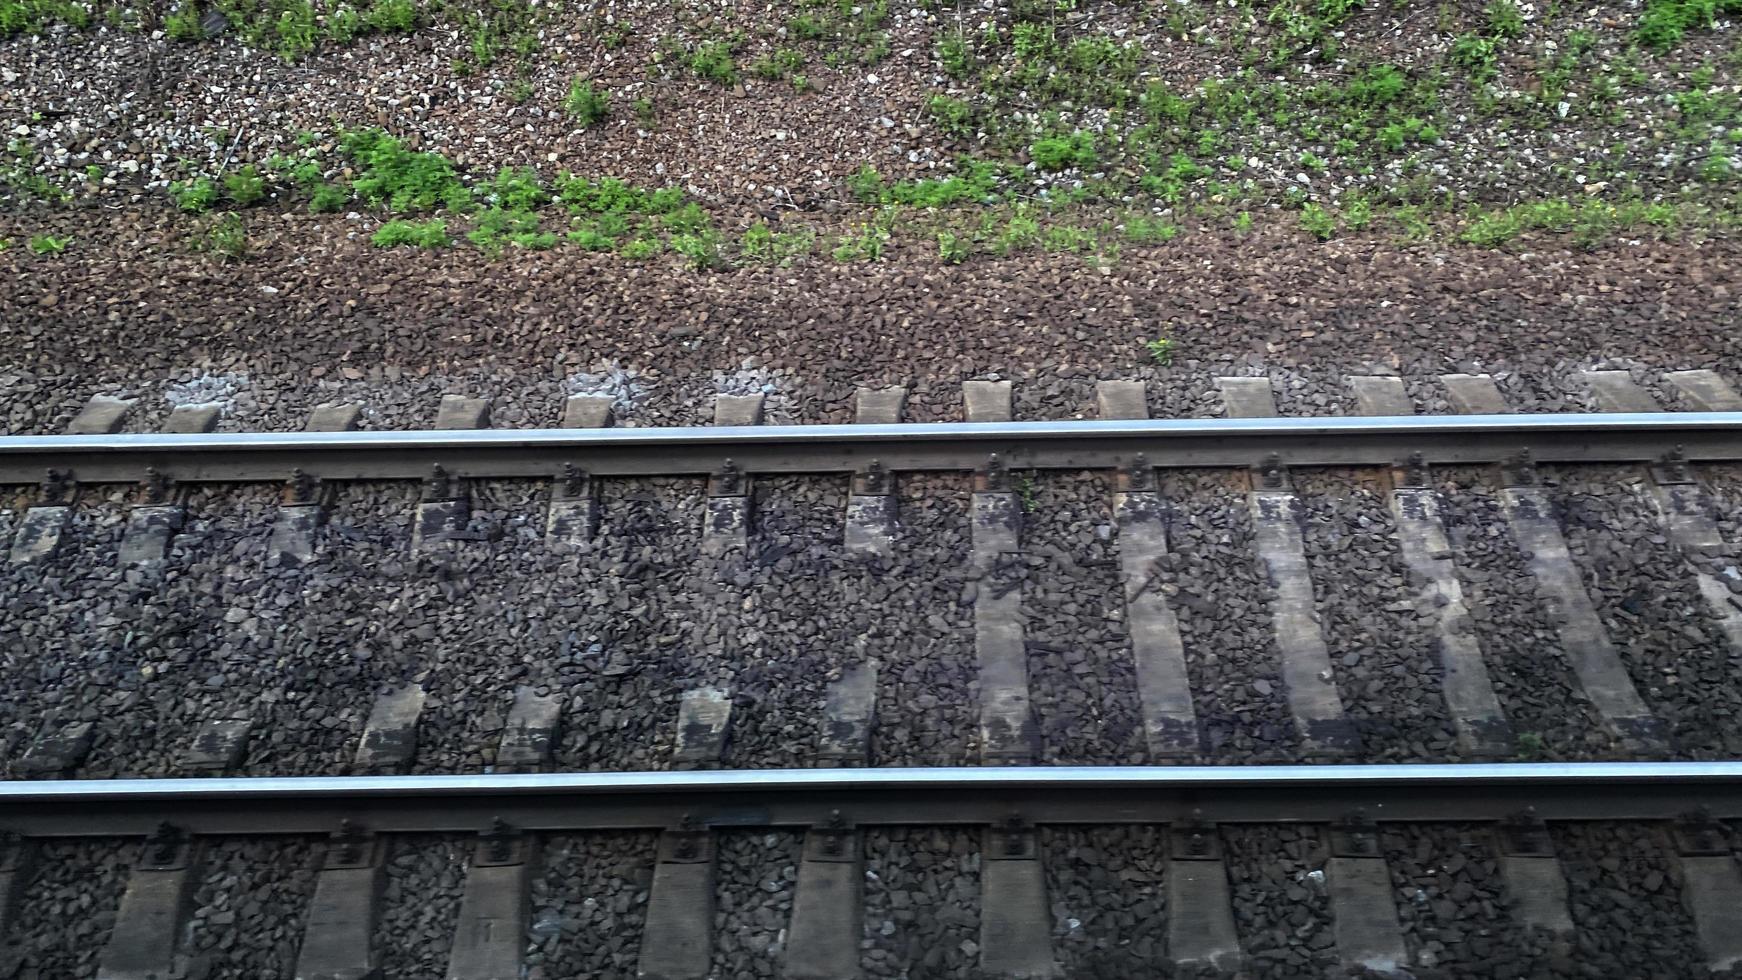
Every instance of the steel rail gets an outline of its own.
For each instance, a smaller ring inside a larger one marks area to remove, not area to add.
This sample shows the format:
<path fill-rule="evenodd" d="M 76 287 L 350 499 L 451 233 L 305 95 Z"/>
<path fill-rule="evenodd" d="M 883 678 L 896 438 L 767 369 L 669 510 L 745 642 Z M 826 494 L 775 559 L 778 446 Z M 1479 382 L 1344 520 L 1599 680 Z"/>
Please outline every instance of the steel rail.
<path fill-rule="evenodd" d="M 1742 413 L 1614 414 L 1019 422 L 668 428 L 0 436 L 0 483 L 35 483 L 51 468 L 82 482 L 132 482 L 143 478 L 149 468 L 174 481 L 284 481 L 294 468 L 326 480 L 416 479 L 438 464 L 455 477 L 552 477 L 567 464 L 602 477 L 701 474 L 719 471 L 727 459 L 745 473 L 851 472 L 876 462 L 889 471 L 978 469 L 995 453 L 1010 468 L 1113 468 L 1130 465 L 1139 454 L 1152 467 L 1257 466 L 1272 458 L 1283 466 L 1400 465 L 1417 452 L 1427 464 L 1481 464 L 1501 461 L 1525 449 L 1539 462 L 1635 462 L 1655 460 L 1679 446 L 1690 461 L 1742 459 Z"/>
<path fill-rule="evenodd" d="M 162 822 L 203 834 L 316 833 L 331 831 L 345 820 L 376 831 L 463 832 L 485 829 L 497 818 L 527 831 L 674 827 L 689 818 L 704 826 L 808 826 L 828 822 L 836 811 L 853 824 L 990 824 L 1016 816 L 1034 823 L 1112 823 L 1332 821 L 1360 810 L 1375 821 L 1498 821 L 1528 808 L 1545 820 L 1670 819 L 1703 807 L 1718 819 L 1742 818 L 1742 762 L 1714 762 L 1296 766 L 920 768 L 262 778 L 224 778 L 0 782 L 0 831 L 44 837 L 148 834 Z"/>

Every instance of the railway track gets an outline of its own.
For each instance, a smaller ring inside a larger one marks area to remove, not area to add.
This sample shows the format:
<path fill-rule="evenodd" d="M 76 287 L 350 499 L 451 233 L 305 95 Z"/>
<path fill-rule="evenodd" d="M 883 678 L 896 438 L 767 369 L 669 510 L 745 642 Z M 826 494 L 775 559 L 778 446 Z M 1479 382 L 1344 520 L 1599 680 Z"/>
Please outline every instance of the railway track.
<path fill-rule="evenodd" d="M 1742 747 L 1742 692 L 1733 669 L 1742 646 L 1742 580 L 1735 559 L 1737 415 L 1725 412 L 1315 419 L 1265 418 L 1264 391 L 1229 378 L 1230 419 L 1141 420 L 1141 386 L 1103 384 L 1103 422 L 1008 422 L 1009 388 L 975 382 L 965 396 L 974 424 L 902 425 L 899 392 L 865 391 L 858 426 L 761 426 L 757 399 L 722 397 L 715 429 L 609 429 L 606 405 L 578 397 L 562 430 L 486 430 L 483 404 L 451 399 L 438 432 L 346 432 L 354 407 L 325 407 L 306 433 L 106 435 L 120 408 L 96 401 L 64 437 L 0 437 L 0 482 L 48 478 L 15 494 L 6 585 L 11 649 L 73 656 L 19 663 L 4 685 L 23 712 L 7 726 L 4 758 L 14 776 L 306 775 L 348 772 L 786 767 L 797 757 L 837 765 L 1229 763 L 1359 760 L 1726 758 Z M 1616 408 L 1646 408 L 1649 398 L 1622 376 L 1594 382 Z M 1399 410 L 1398 384 L 1352 379 L 1372 412 Z M 1470 408 L 1497 409 L 1493 387 L 1468 377 L 1448 382 Z M 1715 376 L 1703 388 L 1714 406 L 1731 397 Z"/>
<path fill-rule="evenodd" d="M 977 382 L 964 392 L 970 424 L 902 424 L 899 391 L 865 391 L 855 426 L 762 426 L 758 399 L 721 397 L 713 429 L 615 430 L 599 400 L 571 401 L 561 430 L 487 430 L 485 403 L 449 398 L 435 432 L 355 432 L 356 406 L 324 406 L 304 434 L 214 434 L 211 411 L 178 411 L 161 434 L 115 434 L 126 406 L 96 400 L 64 436 L 0 437 L 0 484 L 12 485 L 0 596 L 7 603 L 0 829 L 17 835 L 0 861 L 0 977 L 501 977 L 1335 975 L 1352 968 L 1426 976 L 1706 976 L 1735 964 L 1742 883 L 1735 856 L 1737 718 L 1742 586 L 1735 559 L 1742 418 L 1721 378 L 1700 379 L 1708 411 L 1661 413 L 1623 376 L 1592 380 L 1612 415 L 1514 416 L 1479 377 L 1447 381 L 1465 417 L 1411 418 L 1394 379 L 1350 379 L 1366 418 L 1284 420 L 1249 379 L 1228 379 L 1225 420 L 1143 420 L 1141 387 L 1103 383 L 1101 422 L 1012 422 L 1008 387 Z M 1253 763 L 1492 760 L 1650 760 L 1626 765 L 1255 767 Z"/>
<path fill-rule="evenodd" d="M 5 976 L 436 976 L 467 980 L 521 977 L 1323 975 L 1359 969 L 1389 976 L 1618 975 L 1639 963 L 1664 976 L 1711 975 L 1738 962 L 1742 887 L 1732 827 L 1742 813 L 1742 767 L 1735 763 L 1086 769 L 1034 768 L 22 782 L 0 786 L 0 823 L 23 835 L 7 840 L 0 891 L 9 938 L 0 967 Z M 1604 913 L 1626 907 L 1636 932 L 1618 944 Z M 1661 946 L 1674 955 L 1652 965 L 1638 957 Z M 86 898 L 64 919 L 69 885 Z"/>

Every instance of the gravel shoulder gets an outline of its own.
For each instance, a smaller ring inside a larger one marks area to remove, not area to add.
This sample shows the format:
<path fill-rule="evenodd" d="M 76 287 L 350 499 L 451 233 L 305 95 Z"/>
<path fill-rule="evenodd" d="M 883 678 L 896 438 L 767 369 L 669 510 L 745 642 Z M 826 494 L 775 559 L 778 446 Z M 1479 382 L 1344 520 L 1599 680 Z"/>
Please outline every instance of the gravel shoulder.
<path fill-rule="evenodd" d="M 1515 254 L 1354 239 L 1311 245 L 1280 236 L 1184 238 L 1159 248 L 1131 250 L 1111 269 L 1063 255 L 1021 256 L 939 268 L 929 257 L 889 255 L 883 263 L 699 272 L 659 260 L 637 265 L 577 252 L 509 254 L 489 265 L 446 253 L 413 254 L 331 239 L 318 217 L 283 218 L 285 232 L 237 271 L 162 249 L 166 219 L 96 210 L 79 216 L 91 248 L 44 261 L 16 248 L 0 252 L 0 274 L 17 284 L 0 297 L 2 422 L 7 432 L 57 432 L 91 394 L 141 397 L 131 428 L 146 429 L 190 386 L 226 404 L 226 429 L 297 429 L 317 403 L 355 398 L 369 407 L 366 426 L 403 429 L 427 424 L 442 393 L 489 393 L 497 426 L 553 425 L 566 391 L 617 373 L 628 425 L 696 424 L 697 394 L 725 389 L 745 370 L 769 383 L 796 421 L 847 422 L 856 385 L 907 384 L 914 421 L 961 419 L 960 381 L 977 377 L 1013 380 L 1022 417 L 1073 418 L 1090 410 L 1095 378 L 1148 378 L 1156 415 L 1214 415 L 1216 375 L 1271 376 L 1285 410 L 1323 415 L 1342 403 L 1346 373 L 1399 373 L 1423 394 L 1419 409 L 1435 410 L 1439 373 L 1495 372 L 1520 411 L 1567 410 L 1578 403 L 1536 395 L 1589 367 L 1710 368 L 1739 379 L 1739 338 L 1725 327 L 1742 316 L 1742 258 L 1727 240 L 1692 246 L 1644 243 L 1581 253 L 1550 245 Z M 1139 341 L 1163 335 L 1176 343 L 1172 366 L 1153 366 Z M 18 216 L 0 213 L 0 236 L 19 233 Z"/>

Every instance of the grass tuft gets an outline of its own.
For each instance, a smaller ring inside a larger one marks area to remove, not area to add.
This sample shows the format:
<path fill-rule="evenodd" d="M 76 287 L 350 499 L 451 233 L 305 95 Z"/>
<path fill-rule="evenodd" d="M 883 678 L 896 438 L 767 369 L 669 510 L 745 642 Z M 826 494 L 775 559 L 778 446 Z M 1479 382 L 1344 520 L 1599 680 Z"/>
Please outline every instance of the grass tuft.
<path fill-rule="evenodd" d="M 445 247 L 451 244 L 445 220 L 437 217 L 421 223 L 398 219 L 391 220 L 380 227 L 371 238 L 371 243 L 378 247 L 392 247 L 407 245 L 425 248 Z"/>

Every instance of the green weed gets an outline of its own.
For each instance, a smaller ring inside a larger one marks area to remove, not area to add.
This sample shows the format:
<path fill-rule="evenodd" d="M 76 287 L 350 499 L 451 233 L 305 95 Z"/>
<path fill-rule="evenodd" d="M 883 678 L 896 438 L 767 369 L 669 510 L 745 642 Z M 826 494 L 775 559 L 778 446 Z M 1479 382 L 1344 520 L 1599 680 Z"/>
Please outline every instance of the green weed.
<path fill-rule="evenodd" d="M 1163 243 L 1171 240 L 1178 235 L 1180 229 L 1175 225 L 1163 219 L 1148 215 L 1133 215 L 1124 222 L 1123 229 L 1125 237 L 1132 242 L 1143 244 Z"/>
<path fill-rule="evenodd" d="M 870 65 L 881 61 L 889 52 L 889 39 L 882 27 L 888 15 L 888 0 L 800 0 L 808 13 L 788 21 L 789 37 L 826 42 L 825 64 L 838 68 L 851 64 Z"/>
<path fill-rule="evenodd" d="M 1309 203 L 1301 210 L 1300 221 L 1302 227 L 1321 241 L 1329 239 L 1335 235 L 1337 228 L 1336 219 L 1316 203 Z"/>
<path fill-rule="evenodd" d="M 312 213 L 323 213 L 340 211 L 352 198 L 352 194 L 346 187 L 332 183 L 321 183 L 312 190 L 309 206 Z"/>
<path fill-rule="evenodd" d="M 237 261 L 244 257 L 248 249 L 248 242 L 245 225 L 239 215 L 231 211 L 221 216 L 206 229 L 199 249 L 218 255 L 228 261 Z"/>
<path fill-rule="evenodd" d="M 682 192 L 674 187 L 650 191 L 630 186 L 618 178 L 603 178 L 596 181 L 561 172 L 554 185 L 554 196 L 574 214 L 589 213 L 599 214 L 624 213 L 659 215 L 675 210 L 684 203 Z"/>
<path fill-rule="evenodd" d="M 635 260 L 644 260 L 659 254 L 662 248 L 660 241 L 656 238 L 649 236 L 643 236 L 631 240 L 620 247 L 617 253 L 626 259 Z"/>
<path fill-rule="evenodd" d="M 590 80 L 577 77 L 572 80 L 568 93 L 563 100 L 564 110 L 584 128 L 589 128 L 606 119 L 609 115 L 611 99 L 608 92 L 595 87 Z"/>
<path fill-rule="evenodd" d="M 39 256 L 52 255 L 57 255 L 63 252 L 71 242 L 71 238 L 59 237 L 45 233 L 41 233 L 32 236 L 28 239 L 27 246 L 32 253 Z"/>
<path fill-rule="evenodd" d="M 479 186 L 478 193 L 495 206 L 512 211 L 530 211 L 548 202 L 552 198 L 540 181 L 535 171 L 530 168 L 505 167 L 500 170 L 492 181 Z"/>
<path fill-rule="evenodd" d="M 947 38 L 939 43 L 937 51 L 939 61 L 947 75 L 958 80 L 963 80 L 969 77 L 974 69 L 973 55 L 965 39 L 959 34 Z"/>
<path fill-rule="evenodd" d="M 310 53 L 314 48 L 318 32 L 314 7 L 306 0 L 274 0 L 274 5 L 278 7 L 277 17 L 272 21 L 272 32 L 275 40 L 274 48 L 285 62 L 294 62 Z"/>
<path fill-rule="evenodd" d="M 361 166 L 361 172 L 353 182 L 353 189 L 357 196 L 371 205 L 384 207 L 391 212 L 421 211 L 441 207 L 457 211 L 467 210 L 473 201 L 471 195 L 461 182 L 451 162 L 436 153 L 408 151 L 399 140 L 374 130 L 346 133 L 341 140 L 341 149 Z"/>
<path fill-rule="evenodd" d="M 1041 230 L 1039 222 L 1025 205 L 1018 205 L 994 240 L 994 250 L 1001 255 L 1038 245 L 1041 240 Z"/>
<path fill-rule="evenodd" d="M 1542 759 L 1546 754 L 1546 747 L 1544 739 L 1540 734 L 1532 732 L 1525 732 L 1517 734 L 1517 758 L 1522 761 L 1533 761 Z"/>
<path fill-rule="evenodd" d="M 33 146 L 21 138 L 8 141 L 7 149 L 10 162 L 0 162 L 0 184 L 11 188 L 24 198 L 34 197 L 53 202 L 68 200 L 71 195 L 34 170 L 39 155 Z"/>
<path fill-rule="evenodd" d="M 219 199 L 219 191 L 215 182 L 209 177 L 201 177 L 186 181 L 171 182 L 168 192 L 173 201 L 181 210 L 192 213 L 203 213 L 211 209 Z"/>
<path fill-rule="evenodd" d="M 938 231 L 937 236 L 940 259 L 947 264 L 959 264 L 966 260 L 971 253 L 972 245 L 971 240 L 950 231 Z"/>
<path fill-rule="evenodd" d="M 972 111 L 968 103 L 962 100 L 943 95 L 933 95 L 926 100 L 926 109 L 942 131 L 949 135 L 959 138 L 971 138 L 974 134 Z"/>
<path fill-rule="evenodd" d="M 1392 104 L 1403 95 L 1408 83 L 1406 78 L 1397 67 L 1389 64 L 1380 64 L 1369 68 L 1358 76 L 1345 87 L 1343 95 L 1347 101 L 1363 106 L 1382 107 Z"/>
<path fill-rule="evenodd" d="M 1742 12 L 1742 0 L 1646 0 L 1645 10 L 1641 16 L 1636 35 L 1642 45 L 1658 51 L 1667 51 L 1678 45 L 1688 31 L 1710 28 L 1720 15 L 1730 15 Z"/>
<path fill-rule="evenodd" d="M 1585 197 L 1579 201 L 1545 200 L 1492 210 L 1471 212 L 1459 237 L 1461 241 L 1487 248 L 1501 247 L 1527 231 L 1570 233 L 1576 246 L 1588 249 L 1618 234 L 1644 227 L 1668 234 L 1687 220 L 1683 210 L 1672 204 L 1660 202 L 1632 201 L 1617 204 Z"/>
<path fill-rule="evenodd" d="M 665 230 L 675 235 L 697 235 L 708 229 L 711 224 L 711 217 L 696 202 L 689 202 L 669 212 L 660 217 L 660 226 Z"/>
<path fill-rule="evenodd" d="M 856 232 L 840 237 L 831 251 L 833 258 L 840 262 L 863 261 L 876 261 L 881 259 L 885 245 L 890 237 L 890 232 L 885 228 L 873 224 L 863 226 Z"/>
<path fill-rule="evenodd" d="M 413 30 L 417 23 L 417 12 L 413 0 L 373 0 L 369 10 L 364 16 L 364 21 L 370 28 L 383 33 L 404 33 Z"/>
<path fill-rule="evenodd" d="M 378 247 L 392 247 L 407 245 L 425 248 L 441 248 L 451 244 L 445 220 L 440 218 L 432 218 L 425 222 L 413 222 L 402 219 L 394 219 L 382 225 L 371 238 L 372 244 Z"/>
<path fill-rule="evenodd" d="M 0 0 L 0 39 L 16 34 L 37 35 L 53 24 L 64 24 L 80 32 L 91 25 L 91 17 L 97 5 L 87 5 L 69 0 Z"/>
<path fill-rule="evenodd" d="M 1098 159 L 1093 135 L 1082 131 L 1075 131 L 1065 136 L 1044 138 L 1036 141 L 1031 147 L 1030 156 L 1039 168 L 1049 171 L 1060 171 L 1072 168 L 1088 169 L 1094 166 Z"/>
<path fill-rule="evenodd" d="M 568 242 L 589 251 L 610 251 L 615 247 L 617 239 L 605 234 L 590 226 L 583 226 L 574 229 L 567 233 L 565 237 Z"/>
<path fill-rule="evenodd" d="M 60 23 L 80 31 L 89 26 L 94 8 L 69 0 L 0 0 L 0 38 L 18 34 L 39 34 L 52 24 Z"/>
<path fill-rule="evenodd" d="M 1521 9 L 1514 0 L 1492 0 L 1484 11 L 1490 35 L 1497 38 L 1516 38 L 1524 32 L 1524 22 Z"/>
<path fill-rule="evenodd" d="M 467 232 L 466 239 L 492 257 L 499 256 L 507 245 L 511 244 L 521 248 L 536 250 L 550 249 L 557 243 L 557 236 L 552 232 L 541 231 L 538 216 L 530 211 L 491 206 L 480 214 L 473 229 Z"/>
<path fill-rule="evenodd" d="M 166 34 L 172 41 L 189 42 L 203 40 L 205 36 L 199 5 L 189 2 L 183 2 L 164 16 L 162 24 Z"/>
<path fill-rule="evenodd" d="M 1478 81 L 1486 81 L 1496 73 L 1497 57 L 1497 42 L 1493 39 L 1468 33 L 1455 39 L 1448 56 L 1450 61 L 1467 69 L 1472 77 Z"/>
<path fill-rule="evenodd" d="M 848 179 L 848 187 L 855 198 L 863 202 L 887 205 L 905 205 L 928 209 L 945 207 L 958 204 L 984 203 L 998 199 L 1010 171 L 995 164 L 969 160 L 962 164 L 957 175 L 941 179 L 926 179 L 886 184 L 876 169 L 866 165 Z"/>
<path fill-rule="evenodd" d="M 705 228 L 694 232 L 674 235 L 670 242 L 671 248 L 686 260 L 690 267 L 698 271 L 720 268 L 725 265 L 722 249 L 723 239 L 717 229 Z"/>
<path fill-rule="evenodd" d="M 1142 342 L 1154 363 L 1160 366 L 1171 366 L 1176 352 L 1176 342 L 1170 338 L 1158 338 Z"/>
<path fill-rule="evenodd" d="M 733 48 L 728 42 L 716 40 L 704 43 L 690 53 L 687 63 L 691 72 L 698 76 L 722 85 L 732 85 L 738 81 L 738 72 L 733 57 Z"/>
<path fill-rule="evenodd" d="M 222 178 L 225 194 L 231 202 L 241 207 L 247 207 L 265 199 L 265 181 L 260 175 L 256 167 L 251 164 L 242 167 L 234 173 L 228 174 Z"/>
<path fill-rule="evenodd" d="M 805 63 L 804 53 L 792 48 L 779 48 L 773 52 L 763 56 L 751 64 L 749 71 L 753 76 L 772 81 L 786 80 L 790 81 L 796 77 L 802 78 L 801 71 Z M 793 88 L 798 89 L 804 86 L 794 83 Z"/>
<path fill-rule="evenodd" d="M 603 47 L 609 51 L 620 49 L 626 44 L 634 26 L 627 21 L 619 21 L 604 26 L 599 34 L 600 41 Z"/>
<path fill-rule="evenodd" d="M 1373 220 L 1372 202 L 1363 197 L 1354 197 L 1348 200 L 1342 212 L 1342 219 L 1345 226 L 1351 230 L 1358 231 L 1365 229 Z"/>
<path fill-rule="evenodd" d="M 1067 253 L 1084 253 L 1092 251 L 1099 246 L 1099 239 L 1090 230 L 1073 225 L 1053 225 L 1045 229 L 1041 236 L 1041 244 L 1048 252 Z"/>
<path fill-rule="evenodd" d="M 1139 105 L 1153 125 L 1170 122 L 1174 125 L 1184 125 L 1193 112 L 1193 103 L 1173 93 L 1164 82 L 1154 81 L 1149 83 L 1139 98 Z"/>
<path fill-rule="evenodd" d="M 1387 124 L 1379 129 L 1376 134 L 1381 146 L 1388 151 L 1395 152 L 1402 150 L 1408 141 L 1413 140 L 1424 143 L 1433 143 L 1439 138 L 1437 129 L 1419 118 L 1412 117 Z"/>
<path fill-rule="evenodd" d="M 746 260 L 762 264 L 787 266 L 795 259 L 810 252 L 814 244 L 815 234 L 808 230 L 788 232 L 775 232 L 764 222 L 758 222 L 745 231 L 740 244 L 740 252 Z"/>

